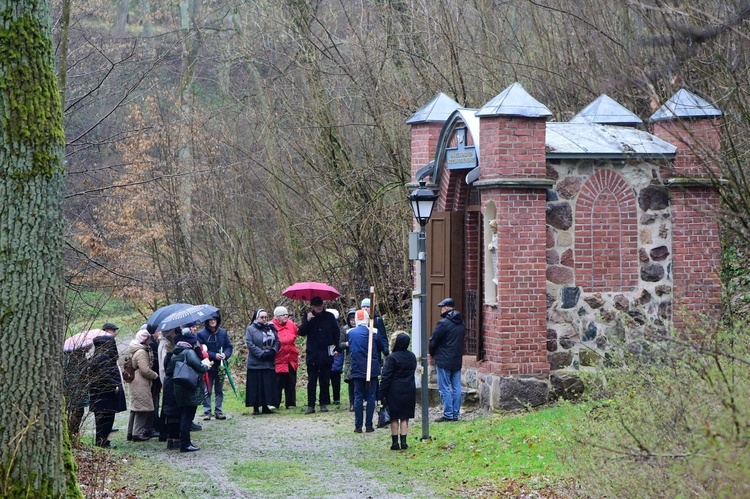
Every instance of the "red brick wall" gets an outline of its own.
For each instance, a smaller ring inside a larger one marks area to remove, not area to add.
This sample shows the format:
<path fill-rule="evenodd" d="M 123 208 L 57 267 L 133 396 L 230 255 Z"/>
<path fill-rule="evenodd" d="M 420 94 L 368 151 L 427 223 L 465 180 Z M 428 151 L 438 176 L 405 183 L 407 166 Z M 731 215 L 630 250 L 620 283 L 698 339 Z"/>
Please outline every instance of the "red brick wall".
<path fill-rule="evenodd" d="M 482 205 L 494 200 L 497 209 L 498 259 L 498 307 L 484 306 L 484 344 L 486 352 L 484 369 L 499 375 L 516 374 L 540 374 L 550 372 L 546 354 L 546 224 L 545 219 L 546 199 L 545 190 L 510 188 L 482 192 Z"/>
<path fill-rule="evenodd" d="M 501 116 L 501 117 L 482 118 L 480 124 L 480 144 L 481 180 L 500 178 L 544 178 L 546 171 L 545 167 L 546 157 L 545 149 L 546 123 L 545 119 L 533 119 Z"/>
<path fill-rule="evenodd" d="M 665 172 L 665 176 L 709 177 L 709 170 L 715 175 L 720 175 L 717 167 L 718 163 L 716 157 L 720 149 L 720 140 L 719 136 L 720 120 L 716 119 L 695 119 L 691 120 L 678 120 L 655 122 L 653 134 L 677 147 L 677 154 L 674 164 L 674 170 L 670 172 Z"/>
<path fill-rule="evenodd" d="M 719 207 L 719 196 L 715 189 L 708 187 L 693 187 L 685 189 L 676 189 L 672 192 L 671 201 L 673 225 L 673 280 L 674 286 L 673 319 L 676 327 L 681 328 L 702 314 L 717 320 L 721 310 L 721 287 L 719 278 L 721 249 L 718 220 L 715 214 Z"/>
<path fill-rule="evenodd" d="M 412 180 L 416 180 L 416 172 L 424 166 L 434 159 L 440 132 L 444 123 L 419 123 L 411 126 L 411 176 Z"/>
<path fill-rule="evenodd" d="M 612 170 L 599 170 L 583 185 L 576 204 L 575 257 L 575 283 L 587 292 L 600 291 L 629 291 L 638 286 L 639 276 L 638 243 L 636 202 L 633 190 L 621 176 Z"/>
<path fill-rule="evenodd" d="M 721 305 L 721 293 L 719 277 L 721 246 L 717 216 L 719 205 L 719 195 L 712 187 L 676 186 L 671 192 L 671 201 L 673 229 L 673 320 L 676 327 L 681 328 L 701 314 L 705 314 L 715 319 L 719 317 Z M 695 119 L 658 122 L 654 124 L 654 134 L 676 146 L 677 152 L 673 168 L 664 174 L 668 176 L 706 178 L 714 174 L 719 176 L 717 157 L 720 153 L 719 131 L 721 123 L 720 119 Z"/>

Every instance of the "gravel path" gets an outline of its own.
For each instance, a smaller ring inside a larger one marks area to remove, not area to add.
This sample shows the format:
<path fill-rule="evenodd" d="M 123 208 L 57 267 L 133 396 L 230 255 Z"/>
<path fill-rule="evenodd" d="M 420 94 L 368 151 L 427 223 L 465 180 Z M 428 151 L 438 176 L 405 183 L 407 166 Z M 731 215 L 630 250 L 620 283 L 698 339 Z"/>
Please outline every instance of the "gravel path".
<path fill-rule="evenodd" d="M 166 491 L 157 484 L 154 493 L 157 497 L 268 498 L 314 497 L 319 498 L 437 498 L 441 495 L 428 488 L 424 476 L 409 477 L 388 470 L 380 473 L 365 469 L 357 464 L 366 460 L 368 452 L 374 452 L 366 440 L 377 442 L 375 452 L 393 453 L 393 459 L 408 459 L 411 452 L 418 452 L 419 427 L 412 430 L 408 440 L 413 449 L 397 453 L 390 451 L 390 433 L 388 428 L 377 429 L 374 433 L 353 434 L 353 416 L 344 400 L 341 406 L 330 406 L 331 412 L 303 415 L 301 409 L 281 409 L 274 414 L 254 416 L 245 408 L 233 410 L 226 401 L 234 396 L 227 385 L 225 389 L 225 408 L 229 419 L 202 421 L 200 406 L 195 421 L 203 424 L 203 430 L 192 434 L 193 442 L 202 449 L 191 454 L 166 449 L 166 444 L 155 439 L 147 442 L 123 442 L 128 416 L 127 412 L 118 414 L 116 424 L 121 430 L 115 440 L 130 452 L 167 464 L 173 470 L 183 470 L 182 486 L 177 490 Z M 466 420 L 481 415 L 479 410 L 462 414 Z M 440 408 L 431 408 L 431 421 L 440 415 Z M 418 405 L 414 423 L 420 423 L 421 411 Z M 126 338 L 119 338 L 121 349 L 127 345 Z"/>

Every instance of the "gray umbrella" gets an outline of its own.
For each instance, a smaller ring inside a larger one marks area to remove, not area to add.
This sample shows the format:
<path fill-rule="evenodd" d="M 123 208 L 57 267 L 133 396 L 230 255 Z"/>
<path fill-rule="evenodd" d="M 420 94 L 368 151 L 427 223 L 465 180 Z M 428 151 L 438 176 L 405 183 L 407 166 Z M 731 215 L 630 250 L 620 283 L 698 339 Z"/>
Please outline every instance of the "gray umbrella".
<path fill-rule="evenodd" d="M 206 320 L 214 313 L 218 311 L 218 308 L 207 304 L 202 304 L 189 307 L 175 312 L 166 317 L 159 325 L 155 331 L 163 331 L 176 328 L 192 322 L 202 322 Z"/>

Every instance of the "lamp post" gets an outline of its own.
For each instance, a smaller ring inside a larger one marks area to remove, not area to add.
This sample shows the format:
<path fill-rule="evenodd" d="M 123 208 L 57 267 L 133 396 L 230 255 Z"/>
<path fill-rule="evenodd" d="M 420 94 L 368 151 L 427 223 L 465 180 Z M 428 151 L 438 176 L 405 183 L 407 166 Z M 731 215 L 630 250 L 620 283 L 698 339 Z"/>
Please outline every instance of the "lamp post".
<path fill-rule="evenodd" d="M 422 417 L 422 440 L 429 440 L 429 408 L 428 385 L 428 340 L 427 329 L 426 254 L 426 235 L 425 228 L 429 220 L 436 200 L 438 196 L 435 192 L 425 187 L 425 181 L 419 181 L 419 188 L 413 190 L 408 197 L 415 217 L 420 225 L 420 231 L 418 237 L 418 259 L 420 263 L 420 296 L 421 360 L 422 368 L 421 395 Z"/>

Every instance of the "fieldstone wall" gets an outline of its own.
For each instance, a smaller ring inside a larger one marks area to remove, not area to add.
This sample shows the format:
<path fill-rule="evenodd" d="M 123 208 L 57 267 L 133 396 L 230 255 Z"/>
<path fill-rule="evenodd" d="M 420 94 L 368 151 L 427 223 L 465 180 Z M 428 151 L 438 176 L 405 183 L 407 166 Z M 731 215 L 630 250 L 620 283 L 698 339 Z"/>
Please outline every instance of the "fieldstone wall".
<path fill-rule="evenodd" d="M 556 182 L 547 194 L 547 343 L 548 359 L 552 370 L 597 365 L 603 361 L 614 344 L 637 343 L 644 328 L 663 327 L 671 320 L 672 290 L 671 264 L 672 226 L 669 193 L 659 178 L 660 165 L 644 162 L 625 162 L 563 161 L 553 164 L 548 162 L 547 175 Z M 587 202 L 579 202 L 582 192 L 586 190 Z M 591 255 L 584 254 L 581 248 L 591 247 Z M 581 269 L 582 258 L 586 269 L 586 273 Z"/>

